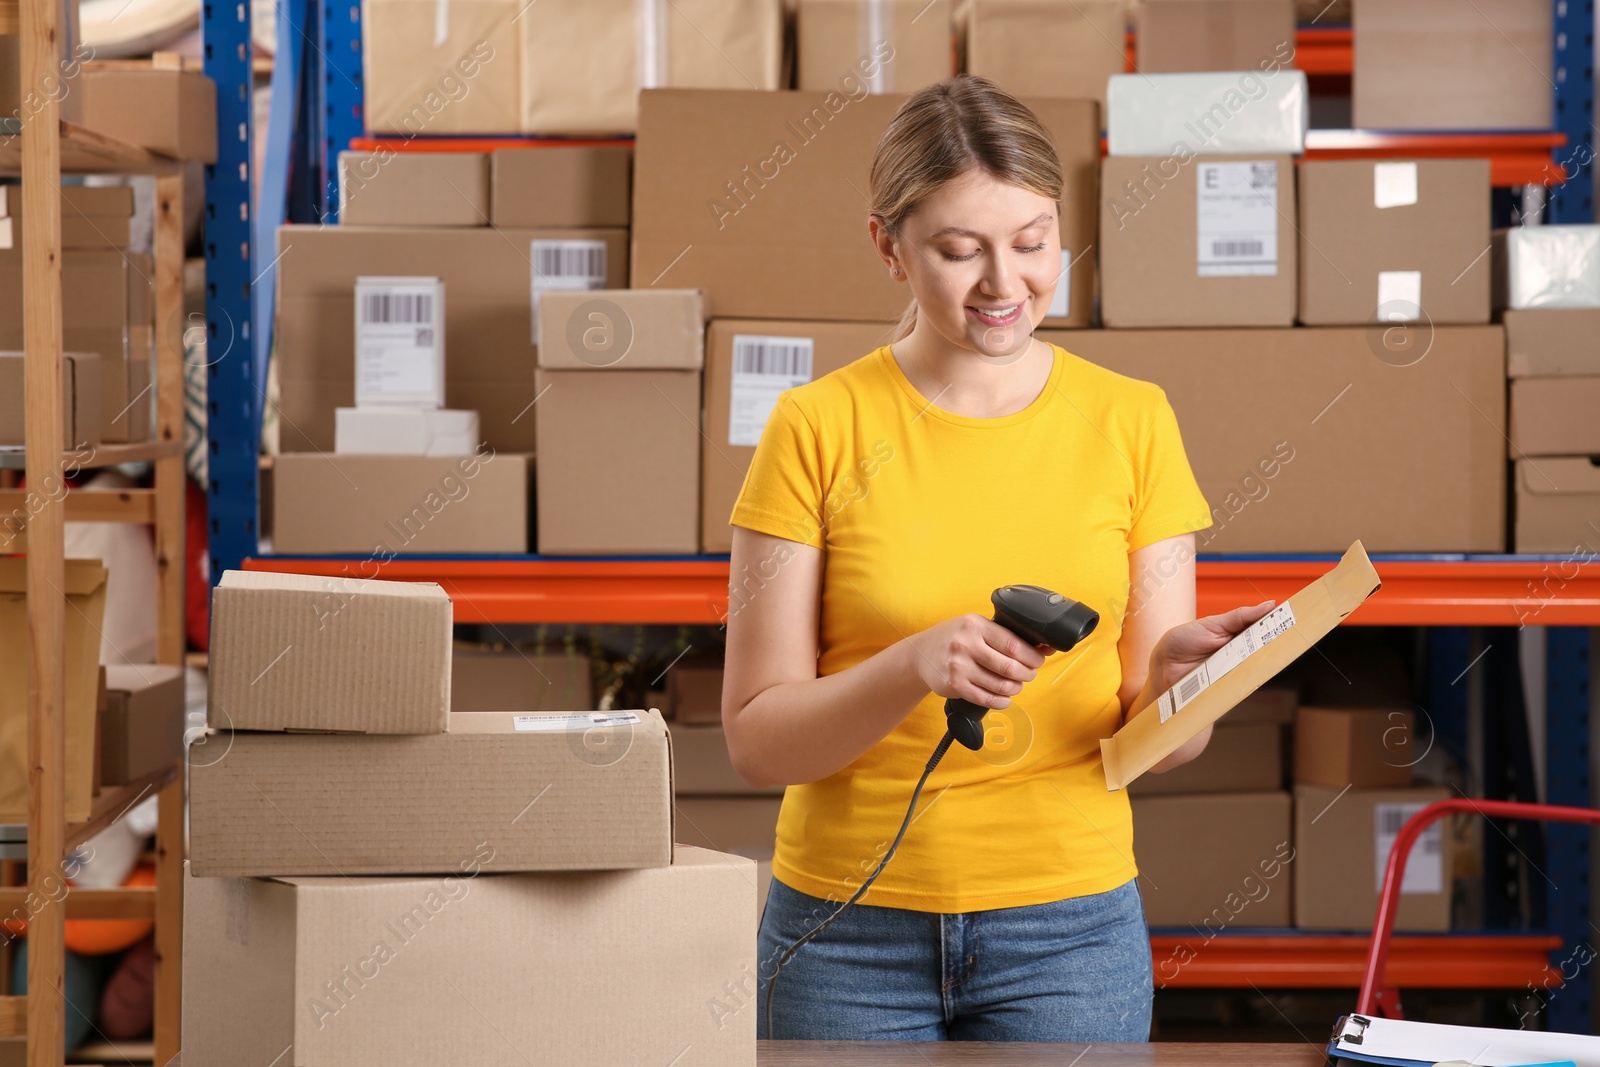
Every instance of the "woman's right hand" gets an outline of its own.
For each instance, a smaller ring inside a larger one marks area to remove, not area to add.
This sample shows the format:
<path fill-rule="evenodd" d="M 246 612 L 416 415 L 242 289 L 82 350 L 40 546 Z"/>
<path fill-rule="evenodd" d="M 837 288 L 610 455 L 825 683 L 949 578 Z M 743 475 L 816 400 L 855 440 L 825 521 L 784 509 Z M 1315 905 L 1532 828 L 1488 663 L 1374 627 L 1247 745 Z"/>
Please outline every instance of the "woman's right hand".
<path fill-rule="evenodd" d="M 945 698 L 956 697 L 990 709 L 1008 708 L 1012 697 L 1021 691 L 1022 683 L 1033 680 L 1051 650 L 1046 646 L 1033 646 L 994 621 L 972 612 L 945 620 L 908 638 L 915 671 L 930 691 Z"/>

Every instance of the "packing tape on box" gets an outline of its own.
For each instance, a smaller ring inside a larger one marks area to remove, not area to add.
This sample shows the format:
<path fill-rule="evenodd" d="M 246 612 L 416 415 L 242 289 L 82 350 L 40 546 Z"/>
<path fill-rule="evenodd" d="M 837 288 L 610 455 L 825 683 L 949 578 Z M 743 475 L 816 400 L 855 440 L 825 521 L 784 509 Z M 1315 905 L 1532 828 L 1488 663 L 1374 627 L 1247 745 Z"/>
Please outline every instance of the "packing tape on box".
<path fill-rule="evenodd" d="M 434 39 L 433 44 L 435 48 L 443 47 L 449 36 L 449 0 L 436 0 L 435 13 Z"/>
<path fill-rule="evenodd" d="M 666 0 L 635 0 L 636 78 L 639 89 L 658 88 L 667 85 Z"/>
<path fill-rule="evenodd" d="M 886 17 L 884 0 L 857 0 L 858 54 L 863 57 L 875 55 L 879 43 L 888 43 L 892 48 L 893 20 Z M 893 91 L 888 63 L 878 63 L 868 81 L 869 93 L 880 95 Z"/>

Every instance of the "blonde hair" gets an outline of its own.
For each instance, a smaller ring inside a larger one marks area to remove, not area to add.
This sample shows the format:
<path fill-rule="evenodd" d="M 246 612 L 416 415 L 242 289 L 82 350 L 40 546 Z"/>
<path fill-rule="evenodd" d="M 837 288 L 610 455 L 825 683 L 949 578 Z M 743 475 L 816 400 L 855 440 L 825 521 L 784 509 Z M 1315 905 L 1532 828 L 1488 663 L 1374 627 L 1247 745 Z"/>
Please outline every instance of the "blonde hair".
<path fill-rule="evenodd" d="M 898 237 L 904 223 L 914 210 L 940 187 L 970 171 L 979 170 L 1003 182 L 1024 188 L 1057 203 L 1062 197 L 1063 182 L 1061 164 L 1050 134 L 1033 112 L 1012 95 L 980 76 L 957 75 L 913 93 L 899 108 L 876 147 L 870 173 L 870 214 L 878 218 L 891 236 Z M 902 317 L 890 340 L 903 339 L 915 326 L 917 308 L 914 300 Z"/>

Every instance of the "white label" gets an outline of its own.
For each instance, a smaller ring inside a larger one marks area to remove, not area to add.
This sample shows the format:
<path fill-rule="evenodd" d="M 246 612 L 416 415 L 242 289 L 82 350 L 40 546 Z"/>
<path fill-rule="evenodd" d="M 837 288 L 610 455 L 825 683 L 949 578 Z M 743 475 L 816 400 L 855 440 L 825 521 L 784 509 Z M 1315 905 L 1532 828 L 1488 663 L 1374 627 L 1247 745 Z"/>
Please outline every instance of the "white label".
<path fill-rule="evenodd" d="M 1291 628 L 1296 623 L 1290 603 L 1280 605 L 1238 635 L 1163 694 L 1158 701 L 1160 722 L 1165 723 L 1175 714 L 1255 652 Z"/>
<path fill-rule="evenodd" d="M 1380 318 L 1385 321 L 1415 321 L 1421 317 L 1421 300 L 1422 276 L 1420 271 L 1381 271 L 1378 275 L 1377 311 Z"/>
<path fill-rule="evenodd" d="M 755 447 L 782 391 L 811 382 L 815 341 L 808 337 L 734 335 L 732 347 L 733 365 L 731 382 L 728 444 Z"/>
<path fill-rule="evenodd" d="M 358 406 L 412 404 L 432 408 L 442 407 L 443 375 L 442 357 L 443 285 L 435 278 L 398 279 L 358 279 L 356 285 L 356 390 Z"/>
<path fill-rule="evenodd" d="M 542 715 L 516 715 L 513 720 L 515 731 L 539 731 L 552 732 L 585 730 L 597 727 L 606 727 L 634 725 L 643 721 L 636 712 L 617 712 L 613 713 L 577 713 Z"/>
<path fill-rule="evenodd" d="M 1199 163 L 1196 176 L 1197 196 L 1198 275 L 1202 277 L 1233 276 L 1275 276 L 1277 272 L 1278 199 L 1276 162 L 1266 161 Z"/>
<path fill-rule="evenodd" d="M 1067 317 L 1070 312 L 1070 300 L 1072 253 L 1064 247 L 1061 251 L 1061 270 L 1052 301 L 1047 312 L 1047 317 Z"/>
<path fill-rule="evenodd" d="M 1418 202 L 1417 185 L 1417 168 L 1415 162 L 1379 162 L 1374 165 L 1374 207 L 1380 209 L 1414 205 Z"/>
<path fill-rule="evenodd" d="M 1419 835 L 1409 854 L 1401 889 L 1401 894 L 1430 894 L 1443 892 L 1443 825 L 1436 821 Z M 1427 805 L 1423 803 L 1375 804 L 1375 890 L 1381 892 L 1383 879 L 1391 849 L 1403 825 Z"/>
<path fill-rule="evenodd" d="M 531 299 L 533 344 L 539 344 L 539 293 L 550 291 L 586 291 L 604 288 L 607 276 L 607 247 L 604 241 L 584 240 L 533 239 L 531 243 Z"/>

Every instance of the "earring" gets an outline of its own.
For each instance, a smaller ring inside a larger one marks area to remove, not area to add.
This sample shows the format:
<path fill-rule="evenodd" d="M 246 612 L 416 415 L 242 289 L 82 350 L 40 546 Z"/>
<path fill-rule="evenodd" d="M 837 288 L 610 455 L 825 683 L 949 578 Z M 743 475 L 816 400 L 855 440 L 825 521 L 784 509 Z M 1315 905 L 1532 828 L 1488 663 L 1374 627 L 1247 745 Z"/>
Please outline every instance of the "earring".
<path fill-rule="evenodd" d="M 891 276 L 898 279 L 901 275 L 901 269 L 897 267 L 891 267 Z"/>

